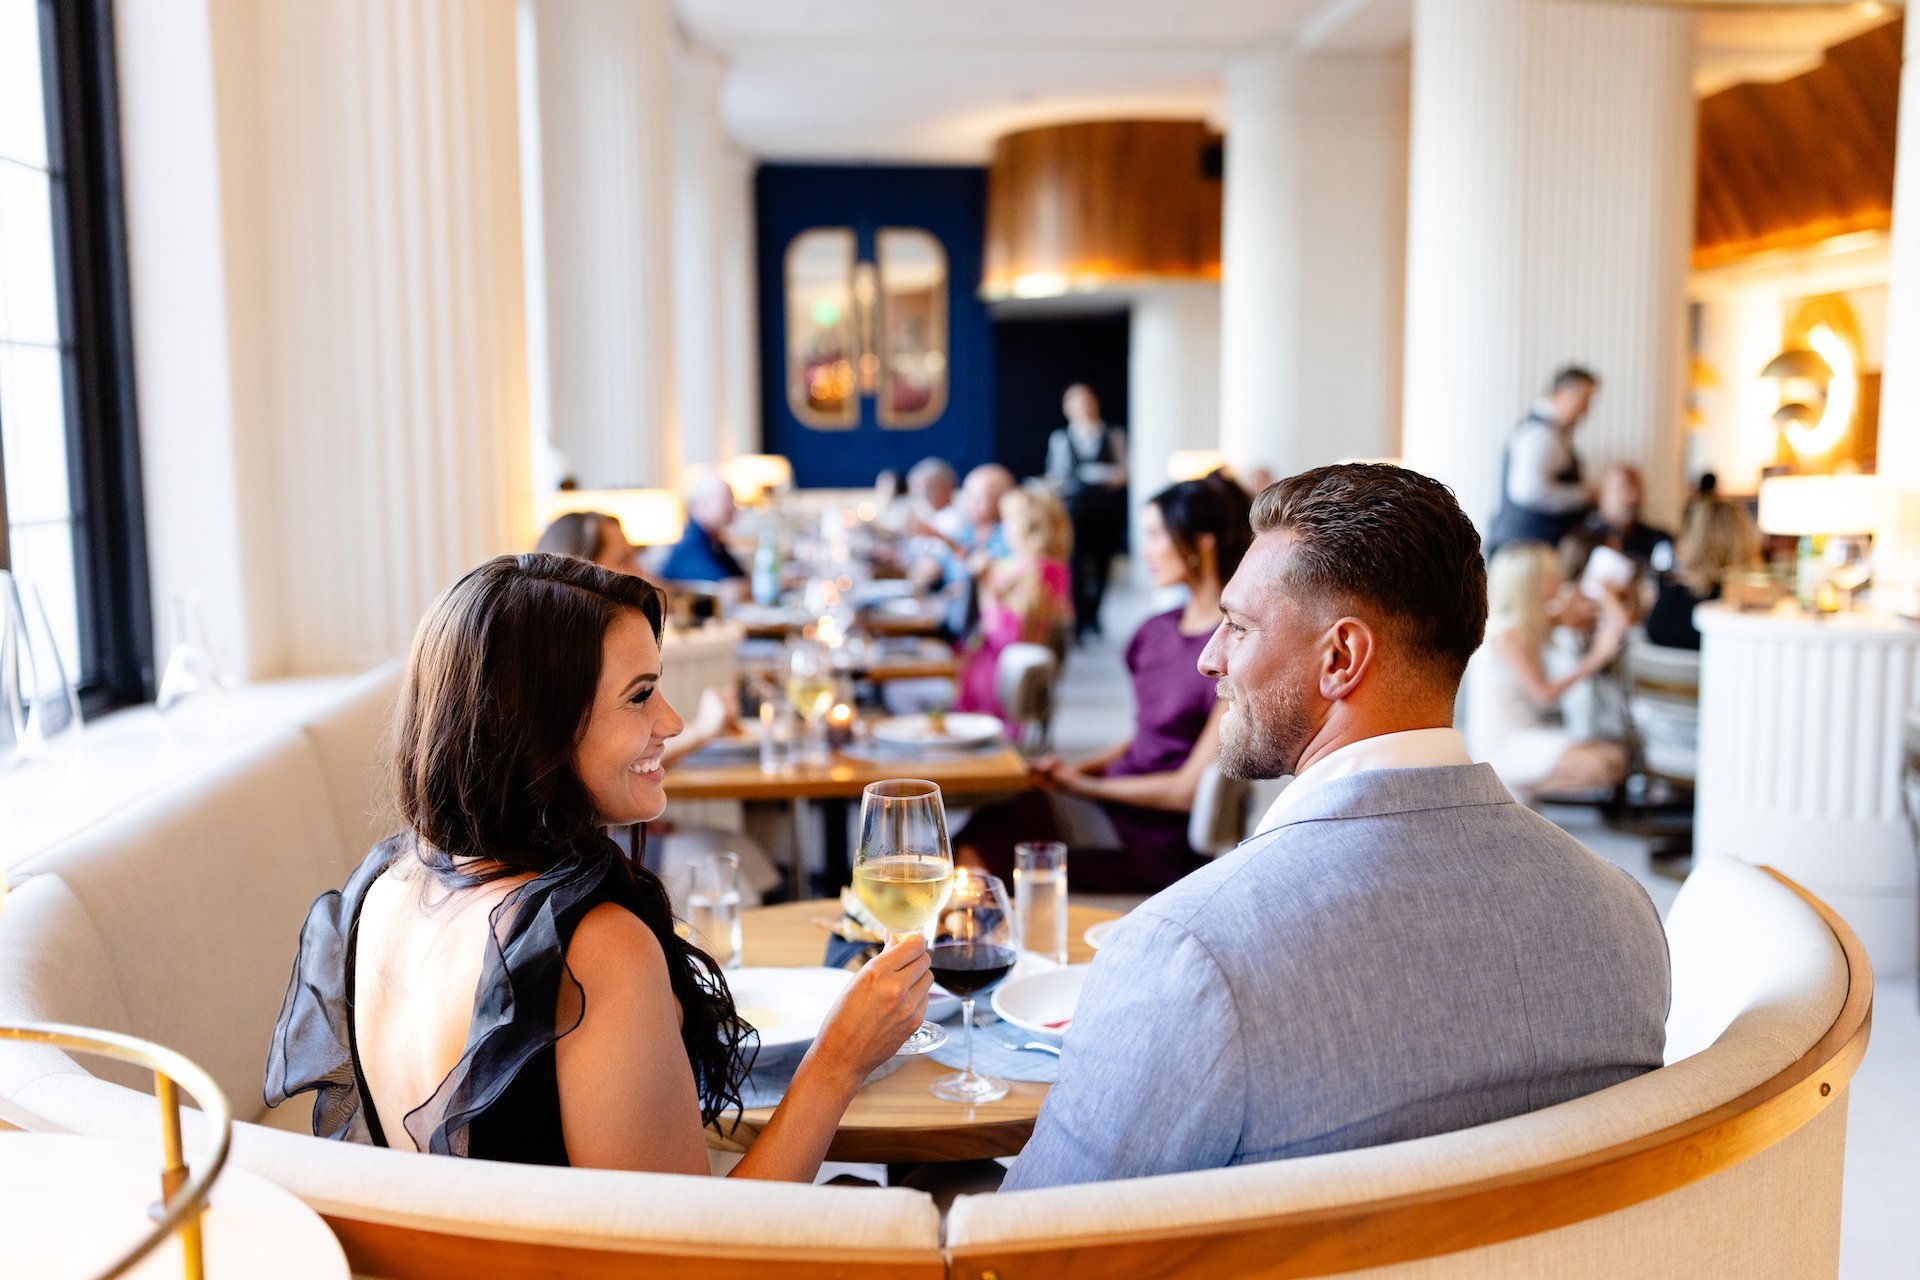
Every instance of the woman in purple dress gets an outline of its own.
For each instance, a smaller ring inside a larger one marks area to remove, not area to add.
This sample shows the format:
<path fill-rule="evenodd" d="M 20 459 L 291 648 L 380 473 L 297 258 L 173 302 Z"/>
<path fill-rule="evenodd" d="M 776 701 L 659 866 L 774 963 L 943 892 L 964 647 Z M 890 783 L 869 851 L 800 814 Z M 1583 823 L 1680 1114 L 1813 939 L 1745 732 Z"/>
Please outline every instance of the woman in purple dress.
<path fill-rule="evenodd" d="M 1219 711 L 1213 681 L 1200 674 L 1196 660 L 1221 618 L 1218 598 L 1251 541 L 1249 498 L 1235 483 L 1218 472 L 1203 480 L 1178 483 L 1155 495 L 1141 511 L 1141 556 L 1155 587 L 1186 586 L 1189 599 L 1183 607 L 1146 619 L 1124 651 L 1137 705 L 1133 737 L 1090 759 L 1068 765 L 1049 755 L 1031 764 L 1036 792 L 978 811 L 954 839 L 956 857 L 1004 876 L 1010 872 L 1015 842 L 1063 838 L 1071 847 L 1070 874 L 1074 889 L 1087 892 L 1157 892 L 1203 863 L 1186 839 L 1190 810 L 1200 779 L 1217 756 Z"/>

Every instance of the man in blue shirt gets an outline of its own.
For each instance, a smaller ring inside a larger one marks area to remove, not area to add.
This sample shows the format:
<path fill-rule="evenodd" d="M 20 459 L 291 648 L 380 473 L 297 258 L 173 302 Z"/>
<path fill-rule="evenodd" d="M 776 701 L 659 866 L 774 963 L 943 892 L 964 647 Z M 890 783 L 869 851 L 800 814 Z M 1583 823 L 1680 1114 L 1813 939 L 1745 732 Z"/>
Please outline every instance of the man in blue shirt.
<path fill-rule="evenodd" d="M 746 578 L 746 571 L 722 542 L 722 536 L 737 511 L 734 496 L 728 482 L 718 472 L 706 472 L 694 483 L 687 496 L 688 521 L 682 537 L 672 550 L 660 570 L 660 578 L 670 582 L 713 583 Z"/>

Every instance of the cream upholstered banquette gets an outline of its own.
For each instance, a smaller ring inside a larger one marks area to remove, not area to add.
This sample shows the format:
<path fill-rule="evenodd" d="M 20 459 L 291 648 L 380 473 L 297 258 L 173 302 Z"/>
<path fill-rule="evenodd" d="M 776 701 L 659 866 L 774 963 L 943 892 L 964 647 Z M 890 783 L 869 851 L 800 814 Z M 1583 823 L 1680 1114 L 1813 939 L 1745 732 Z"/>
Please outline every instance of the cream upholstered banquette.
<path fill-rule="evenodd" d="M 376 750 L 397 678 L 390 668 L 359 681 L 330 709 L 77 836 L 20 868 L 0 920 L 0 1020 L 61 1020 L 127 1031 L 179 1048 L 209 1068 L 236 1103 L 235 1161 L 288 1187 L 326 1216 L 361 1274 L 383 1276 L 727 1276 L 778 1266 L 793 1275 L 1126 1276 L 1166 1275 L 1607 1276 L 1658 1274 L 1833 1275 L 1836 1265 L 1847 1082 L 1866 1042 L 1872 978 L 1850 932 L 1791 884 L 1728 858 L 1706 862 L 1684 889 L 1668 923 L 1676 976 L 1669 1067 L 1588 1098 L 1481 1128 L 1392 1146 L 1259 1166 L 956 1201 L 943 1225 L 932 1201 L 916 1191 L 767 1185 L 726 1180 L 525 1167 L 406 1154 L 311 1139 L 298 1107 L 263 1116 L 258 1086 L 302 913 L 315 893 L 337 884 L 390 821 L 384 817 Z M 96 1075 L 52 1049 L 0 1045 L 0 1117 L 21 1126 L 145 1138 L 154 1128 L 152 1101 L 104 1068 Z"/>

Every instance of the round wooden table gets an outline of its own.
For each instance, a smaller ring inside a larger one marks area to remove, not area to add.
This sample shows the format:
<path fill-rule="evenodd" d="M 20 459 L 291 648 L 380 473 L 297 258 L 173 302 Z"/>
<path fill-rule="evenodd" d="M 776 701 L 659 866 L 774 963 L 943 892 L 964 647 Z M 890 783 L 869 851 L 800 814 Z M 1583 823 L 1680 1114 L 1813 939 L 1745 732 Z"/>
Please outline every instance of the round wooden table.
<path fill-rule="evenodd" d="M 992 1158 L 1017 1154 L 1027 1141 L 1049 1085 L 1011 1080 L 1008 1095 L 992 1103 L 974 1106 L 944 1102 L 928 1092 L 931 1081 L 954 1070 L 923 1055 L 861 1091 L 846 1111 L 827 1158 L 855 1162 L 926 1162 Z M 821 965 L 829 934 L 816 921 L 836 918 L 841 910 L 835 900 L 812 900 L 743 912 L 743 963 L 749 966 L 800 967 Z M 710 1145 L 729 1150 L 744 1150 L 771 1119 L 772 1108 L 746 1110 L 736 1131 L 729 1120 L 722 1120 L 719 1133 L 709 1130 Z M 1092 960 L 1093 950 L 1084 943 L 1084 931 L 1097 922 L 1116 918 L 1113 912 L 1069 903 L 1069 960 L 1077 964 Z"/>

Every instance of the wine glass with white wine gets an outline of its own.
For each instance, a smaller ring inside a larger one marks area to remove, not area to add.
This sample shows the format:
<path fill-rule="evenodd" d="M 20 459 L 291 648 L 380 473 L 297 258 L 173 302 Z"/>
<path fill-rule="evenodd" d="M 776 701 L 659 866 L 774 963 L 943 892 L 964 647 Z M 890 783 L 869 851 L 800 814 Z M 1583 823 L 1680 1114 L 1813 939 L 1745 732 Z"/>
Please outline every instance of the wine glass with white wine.
<path fill-rule="evenodd" d="M 859 844 L 854 854 L 852 880 L 857 897 L 892 938 L 915 932 L 925 933 L 938 917 L 952 890 L 954 869 L 941 792 L 936 784 L 924 780 L 897 779 L 869 784 L 863 792 Z M 942 1046 L 948 1035 L 938 1024 L 923 1022 L 897 1052 L 916 1055 Z"/>

